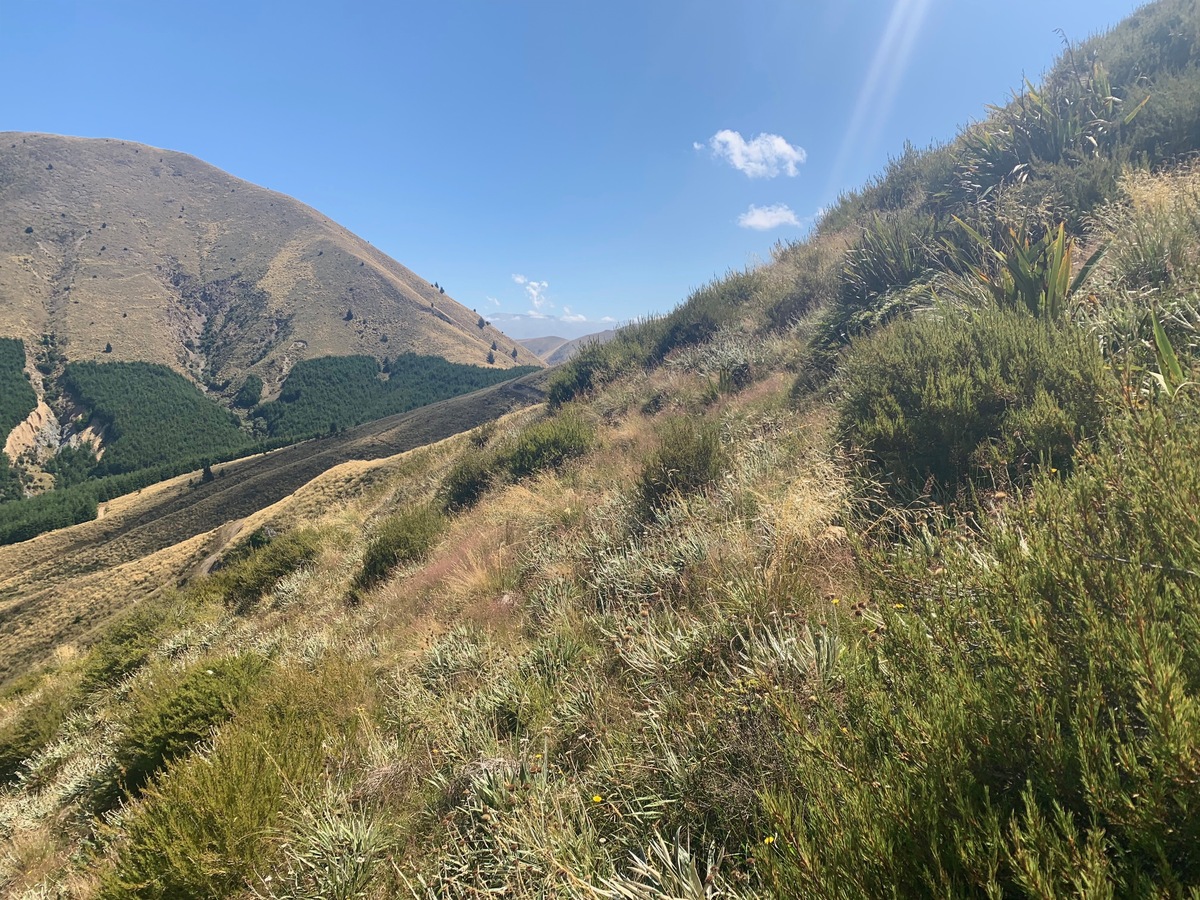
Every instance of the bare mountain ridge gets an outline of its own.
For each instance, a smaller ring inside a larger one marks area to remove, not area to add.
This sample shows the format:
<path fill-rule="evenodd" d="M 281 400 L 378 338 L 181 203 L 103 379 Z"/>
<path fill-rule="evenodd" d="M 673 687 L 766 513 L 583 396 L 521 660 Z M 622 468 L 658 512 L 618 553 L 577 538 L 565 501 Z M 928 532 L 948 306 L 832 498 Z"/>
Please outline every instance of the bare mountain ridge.
<path fill-rule="evenodd" d="M 496 367 L 540 364 L 535 356 L 430 283 L 315 210 L 287 196 L 248 183 L 188 155 L 125 141 L 0 132 L 0 335 L 24 338 L 31 354 L 43 334 L 54 333 L 68 360 L 140 360 L 165 364 L 200 383 L 226 385 L 231 393 L 250 372 L 261 376 L 271 397 L 295 362 L 322 356 L 362 354 L 380 359 L 408 352 L 435 355 L 457 363 L 487 365 L 490 351 Z"/>

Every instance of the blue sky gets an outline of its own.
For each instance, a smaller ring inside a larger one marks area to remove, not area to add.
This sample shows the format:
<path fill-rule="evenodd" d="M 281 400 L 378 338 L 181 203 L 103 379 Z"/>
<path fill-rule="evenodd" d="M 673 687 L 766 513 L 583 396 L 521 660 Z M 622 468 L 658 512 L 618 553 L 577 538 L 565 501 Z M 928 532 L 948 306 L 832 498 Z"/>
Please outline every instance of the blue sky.
<path fill-rule="evenodd" d="M 1128 0 L 630 0 L 531 2 L 452 0 L 419 3 L 93 2 L 0 0 L 0 129 L 122 138 L 187 152 L 252 182 L 292 195 L 338 221 L 518 337 L 593 332 L 608 322 L 667 310 L 713 277 L 769 257 L 773 244 L 798 239 L 821 207 L 872 176 L 909 140 L 919 146 L 947 139 L 1029 76 L 1036 80 L 1061 49 L 1058 27 L 1076 42 L 1113 24 L 1139 5 Z M 546 322 L 498 318 L 501 313 L 546 316 Z"/>

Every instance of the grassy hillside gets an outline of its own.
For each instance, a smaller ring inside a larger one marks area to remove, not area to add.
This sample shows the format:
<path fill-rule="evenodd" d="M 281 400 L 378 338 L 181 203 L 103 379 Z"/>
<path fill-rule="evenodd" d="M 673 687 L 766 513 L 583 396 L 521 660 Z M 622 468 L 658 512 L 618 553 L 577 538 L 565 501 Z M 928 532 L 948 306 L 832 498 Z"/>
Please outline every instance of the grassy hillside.
<path fill-rule="evenodd" d="M 1041 88 L 1026 90 L 945 148 L 906 152 L 875 182 L 831 209 L 809 241 L 780 249 L 773 263 L 713 282 L 672 312 L 586 350 L 552 376 L 548 403 L 327 484 L 319 481 L 251 519 L 208 576 L 162 586 L 89 634 L 63 626 L 53 659 L 5 688 L 0 708 L 0 831 L 8 841 L 0 882 L 17 897 L 55 890 L 81 897 L 608 897 L 1194 897 L 1200 890 L 1200 478 L 1194 457 L 1200 438 L 1200 174 L 1190 162 L 1200 108 L 1179 100 L 1199 85 L 1196 3 L 1162 0 L 1066 57 Z M 21 622 L 21 587 L 5 620 Z"/>
<path fill-rule="evenodd" d="M 323 473 L 343 472 L 360 491 L 382 480 L 395 453 L 439 441 L 545 399 L 538 374 L 353 428 L 334 435 L 214 466 L 211 481 L 196 471 L 164 482 L 162 473 L 149 485 L 138 485 L 135 475 L 109 477 L 17 505 L 14 511 L 35 509 L 45 516 L 68 516 L 74 504 L 89 504 L 90 511 L 75 528 L 21 538 L 24 542 L 0 547 L 0 684 L 46 662 L 58 646 L 73 641 L 123 608 L 183 578 L 240 531 L 253 532 L 255 516 L 281 527 L 279 505 L 294 506 L 287 498 L 310 483 L 336 479 Z M 0 518 L 0 528 L 21 528 L 23 520 Z M 282 521 L 290 525 L 295 517 L 290 513 Z M 377 467 L 366 461 L 386 460 Z"/>
<path fill-rule="evenodd" d="M 216 405 L 246 409 L 276 398 L 293 367 L 321 358 L 358 356 L 380 361 L 417 354 L 516 376 L 541 363 L 446 293 L 302 203 L 244 182 L 186 155 L 128 142 L 5 132 L 0 137 L 0 271 L 0 334 L 11 356 L 23 344 L 35 350 L 33 379 L 0 392 L 0 434 L 6 438 L 30 400 L 45 399 L 45 438 L 17 470 L 0 463 L 0 501 L 93 477 L 151 469 L 167 474 L 283 433 L 234 435 Z M 54 415 L 65 424 L 77 416 L 83 366 L 142 363 L 139 379 L 158 366 L 152 404 L 139 385 L 114 422 L 97 406 L 95 426 L 106 425 L 108 437 L 122 436 L 95 465 L 74 449 L 54 460 Z M 40 501 L 68 515 L 7 511 L 2 518 L 22 520 L 22 534 L 88 514 L 89 505 L 77 496 Z M 291 438 L 325 431 L 335 417 L 340 423 L 365 421 L 362 408 L 347 416 L 343 402 L 336 408 L 298 411 L 284 431 Z M 450 391 L 431 391 L 421 370 L 404 393 L 393 381 L 393 402 L 377 404 L 383 415 L 417 405 L 424 397 L 450 397 Z M 0 388 L 22 373 L 15 356 L 0 362 Z M 466 391 L 497 380 L 491 377 L 455 380 Z M 165 420 L 167 390 L 183 402 Z M 205 403 L 181 389 L 185 381 L 205 392 Z M 33 434 L 23 435 L 22 451 L 33 449 Z M 166 368 L 181 380 L 167 388 Z"/>

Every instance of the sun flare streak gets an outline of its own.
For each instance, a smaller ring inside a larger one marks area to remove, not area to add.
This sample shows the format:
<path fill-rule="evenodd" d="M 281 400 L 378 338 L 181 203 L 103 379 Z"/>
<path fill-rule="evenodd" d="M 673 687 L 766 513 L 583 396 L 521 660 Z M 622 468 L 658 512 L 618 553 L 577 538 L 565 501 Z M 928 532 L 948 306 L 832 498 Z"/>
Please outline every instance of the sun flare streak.
<path fill-rule="evenodd" d="M 835 194 L 841 191 L 841 183 L 852 154 L 875 143 L 890 112 L 915 44 L 933 0 L 896 0 L 883 36 L 875 53 L 857 100 L 853 114 L 834 165 L 828 191 Z"/>

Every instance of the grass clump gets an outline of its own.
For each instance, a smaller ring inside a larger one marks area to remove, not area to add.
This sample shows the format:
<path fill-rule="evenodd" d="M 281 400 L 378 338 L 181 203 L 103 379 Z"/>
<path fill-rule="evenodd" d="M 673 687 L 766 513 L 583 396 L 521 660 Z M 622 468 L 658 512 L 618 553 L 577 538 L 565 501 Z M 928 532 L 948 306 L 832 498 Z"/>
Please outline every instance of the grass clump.
<path fill-rule="evenodd" d="M 846 363 L 841 428 L 850 443 L 867 451 L 895 497 L 925 493 L 951 498 L 970 481 L 998 487 L 1023 479 L 1035 462 L 1066 469 L 1079 440 L 1099 432 L 1110 379 L 1099 353 L 1077 330 L 1038 320 L 1020 311 L 985 309 L 965 316 L 933 313 L 898 323 L 855 346 Z"/>
<path fill-rule="evenodd" d="M 379 525 L 366 549 L 362 567 L 355 579 L 355 588 L 367 589 L 381 582 L 395 569 L 399 566 L 419 561 L 425 558 L 445 526 L 445 518 L 440 510 L 430 505 L 413 508 L 387 518 Z"/>
<path fill-rule="evenodd" d="M 715 482 L 725 469 L 728 461 L 726 452 L 722 445 L 719 424 L 709 419 L 674 418 L 666 422 L 661 429 L 659 446 L 643 464 L 636 486 L 636 502 L 639 518 L 645 522 L 675 497 L 696 493 Z"/>
<path fill-rule="evenodd" d="M 201 660 L 174 677 L 166 673 L 138 689 L 131 700 L 132 709 L 124 719 L 125 731 L 113 754 L 114 770 L 101 784 L 94 795 L 94 807 L 101 811 L 113 808 L 122 797 L 139 795 L 151 778 L 211 735 L 213 729 L 231 717 L 257 686 L 266 666 L 266 660 L 257 654 L 244 654 L 216 660 Z"/>

